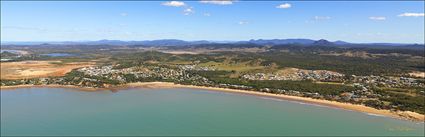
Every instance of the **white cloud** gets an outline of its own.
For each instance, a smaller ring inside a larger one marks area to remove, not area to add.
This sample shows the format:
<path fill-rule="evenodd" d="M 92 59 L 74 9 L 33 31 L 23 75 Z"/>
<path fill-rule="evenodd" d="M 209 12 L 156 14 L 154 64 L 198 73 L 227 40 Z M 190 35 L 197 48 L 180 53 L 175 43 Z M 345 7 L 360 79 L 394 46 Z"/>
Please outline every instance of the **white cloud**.
<path fill-rule="evenodd" d="M 423 13 L 404 13 L 397 16 L 401 17 L 423 17 L 425 14 Z"/>
<path fill-rule="evenodd" d="M 380 16 L 372 16 L 368 18 L 371 20 L 381 21 L 386 20 L 386 17 Z"/>
<path fill-rule="evenodd" d="M 194 13 L 193 7 L 189 7 L 185 9 L 184 8 L 183 13 L 185 15 L 189 15 Z"/>
<path fill-rule="evenodd" d="M 200 2 L 202 3 L 209 4 L 224 5 L 229 5 L 233 4 L 233 0 L 201 0 Z"/>
<path fill-rule="evenodd" d="M 202 15 L 207 16 L 211 16 L 211 14 L 209 13 L 205 13 Z"/>
<path fill-rule="evenodd" d="M 246 21 L 239 21 L 238 24 L 240 25 L 244 25 L 249 23 Z"/>
<path fill-rule="evenodd" d="M 187 5 L 183 2 L 179 1 L 170 1 L 162 3 L 162 5 L 167 6 L 177 7 L 181 7 Z"/>
<path fill-rule="evenodd" d="M 328 20 L 332 18 L 328 16 L 327 16 L 315 16 L 314 19 L 317 20 Z"/>
<path fill-rule="evenodd" d="M 281 4 L 275 7 L 278 8 L 283 9 L 290 8 L 292 5 L 288 3 L 283 3 L 285 4 Z"/>
<path fill-rule="evenodd" d="M 167 1 L 169 2 L 165 2 L 161 4 L 165 6 L 180 7 L 183 8 L 183 14 L 185 15 L 189 15 L 194 13 L 193 7 L 191 7 L 183 2 L 179 1 Z"/>
<path fill-rule="evenodd" d="M 120 16 L 124 16 L 122 17 L 127 16 L 129 15 L 126 13 L 120 13 Z"/>

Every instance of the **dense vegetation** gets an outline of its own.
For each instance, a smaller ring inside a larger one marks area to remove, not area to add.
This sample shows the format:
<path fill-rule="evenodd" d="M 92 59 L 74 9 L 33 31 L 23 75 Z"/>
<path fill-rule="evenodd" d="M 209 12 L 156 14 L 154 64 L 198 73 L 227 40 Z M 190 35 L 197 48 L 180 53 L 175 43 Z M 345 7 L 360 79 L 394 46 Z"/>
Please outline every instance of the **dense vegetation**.
<path fill-rule="evenodd" d="M 382 95 L 384 95 L 380 97 L 380 100 L 387 101 L 391 103 L 391 105 L 393 105 L 397 106 L 399 110 L 400 110 L 407 111 L 405 110 L 417 112 L 423 114 L 425 114 L 425 99 L 424 95 L 407 95 L 402 93 L 390 92 L 387 90 L 383 90 L 379 88 L 375 88 L 373 89 L 376 93 L 377 92 Z M 374 104 L 378 106 L 376 107 L 383 108 L 382 105 L 383 104 Z"/>
<path fill-rule="evenodd" d="M 0 52 L 0 58 L 4 59 L 9 58 L 13 58 L 19 55 L 6 51 L 2 52 Z"/>
<path fill-rule="evenodd" d="M 330 84 L 324 84 L 314 83 L 311 81 L 292 81 L 288 80 L 284 81 L 270 80 L 263 81 L 255 80 L 257 81 L 247 80 L 243 80 L 236 78 L 230 78 L 227 76 L 233 72 L 225 71 L 199 71 L 194 73 L 198 74 L 207 78 L 218 84 L 226 84 L 243 85 L 252 87 L 257 90 L 264 89 L 264 88 L 277 89 L 293 90 L 297 91 L 314 93 L 318 93 L 322 95 L 338 95 L 344 92 L 354 91 L 357 88 L 350 86 Z"/>

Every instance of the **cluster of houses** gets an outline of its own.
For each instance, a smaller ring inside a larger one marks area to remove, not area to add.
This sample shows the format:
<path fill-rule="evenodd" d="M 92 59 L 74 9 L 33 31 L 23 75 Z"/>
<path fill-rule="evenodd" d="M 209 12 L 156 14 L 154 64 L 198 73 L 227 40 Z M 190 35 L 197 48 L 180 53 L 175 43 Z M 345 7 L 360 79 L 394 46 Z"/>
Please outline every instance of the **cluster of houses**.
<path fill-rule="evenodd" d="M 195 70 L 195 69 L 195 67 L 187 66 L 180 66 L 176 69 L 164 67 L 154 66 L 139 66 L 127 68 L 119 69 L 114 69 L 114 66 L 108 65 L 109 66 L 87 67 L 78 69 L 77 71 L 81 72 L 88 76 L 101 76 L 113 80 L 117 80 L 122 83 L 126 83 L 131 80 L 126 79 L 124 75 L 132 75 L 136 79 L 150 79 L 148 78 L 176 81 L 180 82 L 181 81 L 193 81 L 198 84 L 205 83 L 212 83 L 205 78 L 197 75 L 193 75 L 189 73 L 186 73 L 186 70 Z M 196 67 L 196 71 L 197 70 L 211 70 L 200 67 Z"/>
<path fill-rule="evenodd" d="M 92 76 L 97 76 L 102 75 L 109 74 L 113 72 L 117 72 L 114 70 L 112 70 L 112 66 L 99 66 L 97 67 L 86 67 L 78 69 L 77 71 L 83 72 L 84 74 Z"/>
<path fill-rule="evenodd" d="M 372 76 L 374 75 L 368 76 L 356 76 L 352 75 L 353 79 L 352 81 L 357 83 L 361 83 L 369 85 L 384 87 L 394 88 L 413 87 L 418 87 L 425 88 L 425 84 L 422 82 L 418 82 L 418 80 L 414 78 L 401 77 L 381 76 Z"/>
<path fill-rule="evenodd" d="M 323 81 L 342 81 L 344 78 L 344 74 L 339 73 L 330 71 L 322 70 L 305 70 L 297 69 L 299 70 L 289 73 L 282 74 L 274 73 L 264 73 L 246 74 L 242 76 L 243 79 L 254 80 L 304 80 Z"/>
<path fill-rule="evenodd" d="M 207 67 L 195 65 L 178 65 L 179 68 L 183 70 L 189 70 L 204 71 L 214 71 L 218 69 L 211 67 Z"/>

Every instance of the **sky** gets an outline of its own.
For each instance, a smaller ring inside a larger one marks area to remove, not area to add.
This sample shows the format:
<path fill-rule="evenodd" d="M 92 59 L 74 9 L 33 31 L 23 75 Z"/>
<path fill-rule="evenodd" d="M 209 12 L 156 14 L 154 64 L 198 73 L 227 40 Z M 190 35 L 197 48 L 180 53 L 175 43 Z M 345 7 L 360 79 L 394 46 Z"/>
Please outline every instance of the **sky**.
<path fill-rule="evenodd" d="M 293 38 L 326 39 L 332 41 L 340 40 L 358 43 L 385 42 L 392 43 L 424 43 L 424 1 L 383 1 L 379 2 L 365 1 L 350 1 L 346 2 L 326 1 L 127 1 L 123 2 L 111 1 L 21 1 L 14 2 L 10 1 L 1 1 L 1 41 L 80 41 L 108 39 L 113 40 L 144 40 L 167 39 L 227 41 L 234 41 L 256 39 L 284 39 Z"/>

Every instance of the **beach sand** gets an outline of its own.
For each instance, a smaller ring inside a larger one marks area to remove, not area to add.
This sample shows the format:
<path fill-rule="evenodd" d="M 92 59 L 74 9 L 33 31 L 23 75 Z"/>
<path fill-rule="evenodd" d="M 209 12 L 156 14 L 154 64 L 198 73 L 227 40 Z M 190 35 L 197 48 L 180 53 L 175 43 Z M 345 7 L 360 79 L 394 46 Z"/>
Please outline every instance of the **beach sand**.
<path fill-rule="evenodd" d="M 378 115 L 401 119 L 410 120 L 418 122 L 424 122 L 425 116 L 421 114 L 415 112 L 407 111 L 399 111 L 381 110 L 361 105 L 332 101 L 294 96 L 279 94 L 275 94 L 262 92 L 243 90 L 222 88 L 201 86 L 185 85 L 176 84 L 168 82 L 139 82 L 137 83 L 130 83 L 122 86 L 111 88 L 87 88 L 69 85 L 29 85 L 7 86 L 0 86 L 1 91 L 9 91 L 4 89 L 24 88 L 39 87 L 64 88 L 77 88 L 83 91 L 92 91 L 105 90 L 118 91 L 119 89 L 134 88 L 185 88 L 202 89 L 218 91 L 252 95 L 258 96 L 275 98 L 280 99 L 292 101 L 296 101 L 306 103 L 315 104 L 332 107 L 361 112 L 374 115 Z"/>

